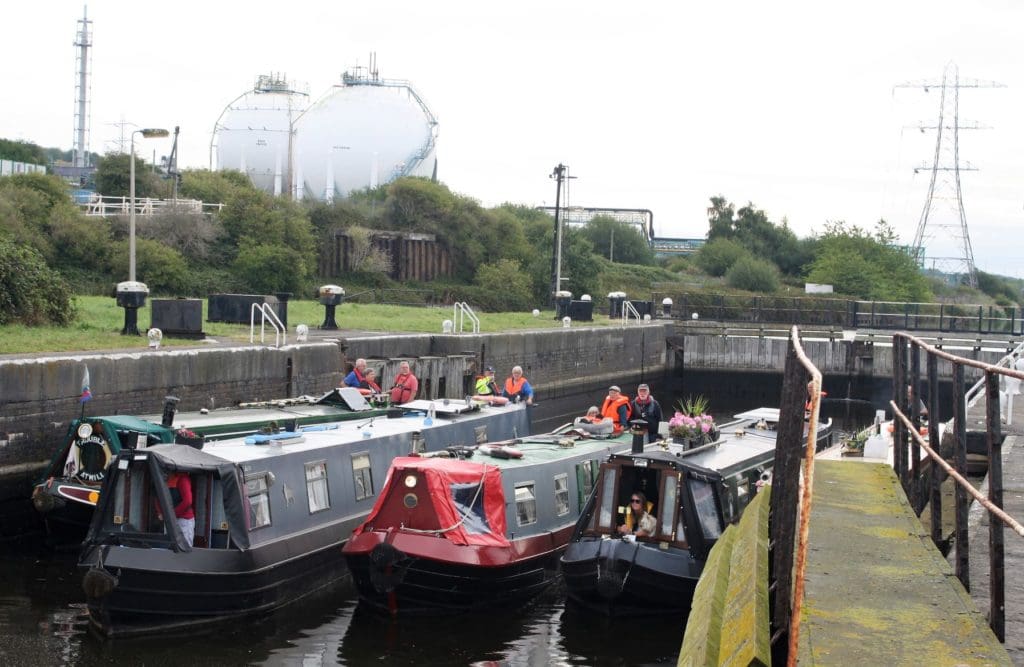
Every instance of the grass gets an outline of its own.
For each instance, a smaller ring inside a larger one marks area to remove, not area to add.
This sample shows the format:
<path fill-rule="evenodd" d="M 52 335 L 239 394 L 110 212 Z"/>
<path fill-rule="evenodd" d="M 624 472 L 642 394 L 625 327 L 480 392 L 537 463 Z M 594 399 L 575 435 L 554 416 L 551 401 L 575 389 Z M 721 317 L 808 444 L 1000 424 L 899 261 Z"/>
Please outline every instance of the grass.
<path fill-rule="evenodd" d="M 0 326 L 0 354 L 25 354 L 51 352 L 78 352 L 130 348 L 145 348 L 149 345 L 146 336 L 124 336 L 119 334 L 124 324 L 124 310 L 117 306 L 114 298 L 97 296 L 78 296 L 75 300 L 78 311 L 76 320 L 66 327 L 28 327 L 16 324 Z M 443 319 L 454 319 L 451 307 L 422 307 L 369 304 L 344 304 L 336 309 L 336 318 L 342 334 L 346 331 L 363 331 L 441 333 Z M 545 310 L 536 318 L 530 313 L 478 313 L 481 332 L 488 333 L 520 329 L 557 328 L 562 323 L 554 320 L 554 310 Z M 324 321 L 324 307 L 314 300 L 291 300 L 288 305 L 289 333 L 294 334 L 296 324 L 305 323 L 313 330 Z M 250 341 L 250 325 L 205 322 L 206 300 L 203 300 L 203 330 L 209 338 L 246 344 Z M 151 310 L 148 303 L 138 311 L 138 324 L 140 331 L 146 332 L 151 322 Z M 165 335 L 161 347 L 195 346 L 196 340 L 169 337 Z M 611 323 L 607 317 L 596 315 L 592 325 L 602 326 Z M 472 325 L 466 320 L 467 329 Z"/>

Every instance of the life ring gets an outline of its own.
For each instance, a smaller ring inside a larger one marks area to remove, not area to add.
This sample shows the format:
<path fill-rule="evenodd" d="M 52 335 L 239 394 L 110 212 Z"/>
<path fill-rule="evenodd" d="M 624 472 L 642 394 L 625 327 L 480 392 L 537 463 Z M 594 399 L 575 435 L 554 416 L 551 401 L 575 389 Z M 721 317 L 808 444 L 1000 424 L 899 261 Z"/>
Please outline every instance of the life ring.
<path fill-rule="evenodd" d="M 105 472 L 111 461 L 112 455 L 109 444 L 101 435 L 94 433 L 88 437 L 75 440 L 72 448 L 75 468 L 75 476 L 85 483 L 97 484 L 102 482 L 105 476 Z M 97 448 L 102 454 L 102 460 L 101 465 L 97 465 L 99 462 L 95 456 L 86 452 L 87 447 L 90 452 Z"/>

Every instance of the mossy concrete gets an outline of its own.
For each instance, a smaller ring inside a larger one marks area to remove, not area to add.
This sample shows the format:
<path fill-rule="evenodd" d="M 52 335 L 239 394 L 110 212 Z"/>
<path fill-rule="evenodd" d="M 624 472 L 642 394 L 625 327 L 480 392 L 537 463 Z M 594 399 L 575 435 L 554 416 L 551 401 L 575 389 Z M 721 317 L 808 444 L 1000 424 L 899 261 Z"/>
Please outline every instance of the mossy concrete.
<path fill-rule="evenodd" d="M 1011 665 L 1011 660 L 938 550 L 934 547 L 888 465 L 824 460 L 816 462 L 813 500 L 798 659 L 803 665 Z"/>
<path fill-rule="evenodd" d="M 765 492 L 758 495 L 746 509 L 739 524 L 728 527 L 711 551 L 696 589 L 678 661 L 679 666 L 742 665 L 770 664 L 768 580 L 768 525 L 769 493 Z"/>

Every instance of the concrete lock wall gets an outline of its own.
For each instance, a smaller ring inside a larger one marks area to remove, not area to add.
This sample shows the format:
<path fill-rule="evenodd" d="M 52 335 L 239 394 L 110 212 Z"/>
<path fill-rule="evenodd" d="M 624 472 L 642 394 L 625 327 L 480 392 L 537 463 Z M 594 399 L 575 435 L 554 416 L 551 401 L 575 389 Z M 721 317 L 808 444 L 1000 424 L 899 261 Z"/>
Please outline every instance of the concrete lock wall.
<path fill-rule="evenodd" d="M 226 407 L 245 402 L 321 393 L 341 384 L 346 363 L 364 356 L 381 374 L 382 388 L 390 387 L 402 359 L 410 359 L 423 387 L 421 398 L 463 398 L 483 365 L 494 365 L 500 382 L 517 363 L 545 402 L 595 383 L 627 383 L 644 374 L 663 374 L 666 361 L 665 326 L 658 324 L 624 328 L 568 329 L 472 335 L 371 335 L 275 348 L 252 346 L 206 349 L 141 351 L 136 353 L 103 353 L 0 360 L 0 500 L 23 496 L 62 440 L 70 420 L 79 415 L 83 405 L 79 402 L 84 372 L 88 368 L 93 399 L 84 406 L 87 414 L 160 414 L 167 394 L 180 397 L 179 410 Z"/>

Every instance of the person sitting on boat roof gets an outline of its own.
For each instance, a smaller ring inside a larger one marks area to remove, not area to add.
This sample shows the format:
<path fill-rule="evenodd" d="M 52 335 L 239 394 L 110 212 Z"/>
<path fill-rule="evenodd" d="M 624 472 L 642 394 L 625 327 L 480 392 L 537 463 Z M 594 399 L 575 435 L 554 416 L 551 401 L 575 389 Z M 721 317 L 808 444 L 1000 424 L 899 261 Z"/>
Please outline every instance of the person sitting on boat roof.
<path fill-rule="evenodd" d="M 633 418 L 639 420 L 644 420 L 647 424 L 646 442 L 650 443 L 658 439 L 660 423 L 663 417 L 661 407 L 657 400 L 650 394 L 650 390 L 648 384 L 640 384 L 637 389 L 637 397 L 632 401 L 631 407 Z"/>
<path fill-rule="evenodd" d="M 418 389 L 418 380 L 412 372 L 408 361 L 402 361 L 399 368 L 399 372 L 390 391 L 390 399 L 392 404 L 400 404 L 409 402 L 415 399 Z"/>
<path fill-rule="evenodd" d="M 614 425 L 614 433 L 621 433 L 625 426 L 628 422 L 632 413 L 629 398 L 621 393 L 620 387 L 616 385 L 612 385 L 609 389 L 601 409 L 601 415 L 612 420 Z"/>
<path fill-rule="evenodd" d="M 501 394 L 504 397 L 509 399 L 513 402 L 525 401 L 529 405 L 533 405 L 533 400 L 534 392 L 529 382 L 523 375 L 523 371 L 522 367 L 517 365 L 512 368 L 511 375 L 505 382 Z"/>
<path fill-rule="evenodd" d="M 360 383 L 359 388 L 360 393 L 367 396 L 379 394 L 383 393 L 380 387 L 376 382 L 376 371 L 371 368 L 365 371 L 362 382 Z"/>
<path fill-rule="evenodd" d="M 352 369 L 345 377 L 342 385 L 359 389 L 363 381 L 366 368 L 366 360 L 362 358 L 356 359 L 356 361 Z"/>
<path fill-rule="evenodd" d="M 575 419 L 574 426 L 581 430 L 594 435 L 607 435 L 612 433 L 614 429 L 614 423 L 611 419 L 601 416 L 598 406 L 591 406 L 587 411 L 586 415 Z"/>
<path fill-rule="evenodd" d="M 507 404 L 509 399 L 501 395 L 498 387 L 494 379 L 494 375 L 495 371 L 492 365 L 484 368 L 484 374 L 477 377 L 473 399 L 474 400 L 487 403 L 493 405 L 503 405 Z"/>
<path fill-rule="evenodd" d="M 625 523 L 617 528 L 622 535 L 632 535 L 636 537 L 648 537 L 654 534 L 657 524 L 656 517 L 649 512 L 654 507 L 646 498 L 645 494 L 641 491 L 636 491 L 631 494 L 630 503 L 625 512 Z"/>

